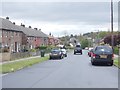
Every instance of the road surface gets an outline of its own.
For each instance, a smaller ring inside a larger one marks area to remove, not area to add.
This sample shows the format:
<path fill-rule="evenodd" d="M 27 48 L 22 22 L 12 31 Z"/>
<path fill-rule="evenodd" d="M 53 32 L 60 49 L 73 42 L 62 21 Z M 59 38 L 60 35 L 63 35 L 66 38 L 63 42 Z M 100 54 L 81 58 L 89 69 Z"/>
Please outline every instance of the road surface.
<path fill-rule="evenodd" d="M 92 66 L 90 62 L 90 58 L 87 55 L 87 51 L 83 51 L 83 55 L 73 55 L 73 52 L 68 53 L 68 57 L 65 58 L 61 60 L 49 60 L 42 63 L 37 64 L 19 71 L 11 73 L 2 77 L 2 79 L 3 85 L 2 83 L 3 88 L 118 88 L 118 68 L 114 66 Z"/>

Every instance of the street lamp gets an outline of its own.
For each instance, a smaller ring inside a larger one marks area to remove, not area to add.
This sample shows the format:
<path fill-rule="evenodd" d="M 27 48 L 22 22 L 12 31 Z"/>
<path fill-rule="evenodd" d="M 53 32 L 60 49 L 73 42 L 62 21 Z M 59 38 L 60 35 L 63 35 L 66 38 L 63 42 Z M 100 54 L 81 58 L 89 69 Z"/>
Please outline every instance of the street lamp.
<path fill-rule="evenodd" d="M 112 50 L 113 48 L 114 41 L 113 36 L 113 0 L 111 0 L 111 40 Z"/>

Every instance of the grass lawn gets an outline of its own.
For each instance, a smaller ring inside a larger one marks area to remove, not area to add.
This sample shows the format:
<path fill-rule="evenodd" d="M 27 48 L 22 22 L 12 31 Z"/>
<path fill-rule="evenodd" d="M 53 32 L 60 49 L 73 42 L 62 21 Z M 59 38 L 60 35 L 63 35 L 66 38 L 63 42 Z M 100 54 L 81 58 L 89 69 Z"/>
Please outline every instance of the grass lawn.
<path fill-rule="evenodd" d="M 115 59 L 114 61 L 114 65 L 115 65 L 120 68 L 120 64 L 118 64 L 118 59 Z"/>
<path fill-rule="evenodd" d="M 49 59 L 49 56 L 45 56 L 45 57 L 38 58 L 30 59 L 23 61 L 14 62 L 7 64 L 0 65 L 0 73 L 4 73 L 2 74 L 13 72 L 21 69 L 26 67 L 31 66 L 34 64 L 39 63 L 45 61 Z"/>

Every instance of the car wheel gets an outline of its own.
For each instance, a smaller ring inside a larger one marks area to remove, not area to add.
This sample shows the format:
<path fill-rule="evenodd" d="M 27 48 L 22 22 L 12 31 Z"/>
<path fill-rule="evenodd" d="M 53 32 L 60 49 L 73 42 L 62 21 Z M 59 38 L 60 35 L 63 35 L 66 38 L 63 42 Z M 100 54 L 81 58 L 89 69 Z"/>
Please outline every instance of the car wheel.
<path fill-rule="evenodd" d="M 92 61 L 91 60 L 92 65 L 94 65 L 96 64 Z"/>
<path fill-rule="evenodd" d="M 76 54 L 74 51 L 74 56 Z"/>
<path fill-rule="evenodd" d="M 67 57 L 67 54 L 64 56 Z"/>
<path fill-rule="evenodd" d="M 62 56 L 60 56 L 60 59 L 62 59 Z"/>
<path fill-rule="evenodd" d="M 112 66 L 113 66 L 113 63 L 110 63 L 107 65 Z"/>

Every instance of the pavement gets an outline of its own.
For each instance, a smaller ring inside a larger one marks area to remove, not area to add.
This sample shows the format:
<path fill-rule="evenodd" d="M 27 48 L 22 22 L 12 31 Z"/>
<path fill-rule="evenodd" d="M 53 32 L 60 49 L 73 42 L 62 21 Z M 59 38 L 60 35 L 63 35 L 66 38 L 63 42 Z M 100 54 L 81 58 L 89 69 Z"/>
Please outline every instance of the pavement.
<path fill-rule="evenodd" d="M 68 53 L 68 57 L 65 58 L 61 60 L 52 60 L 44 61 L 43 63 L 39 63 L 27 68 L 21 70 L 16 72 L 10 73 L 4 76 L 2 76 L 2 87 L 5 88 L 118 88 L 118 68 L 114 66 L 92 66 L 90 60 L 90 59 L 87 54 L 87 51 L 83 50 L 83 55 L 73 55 L 73 52 Z"/>

